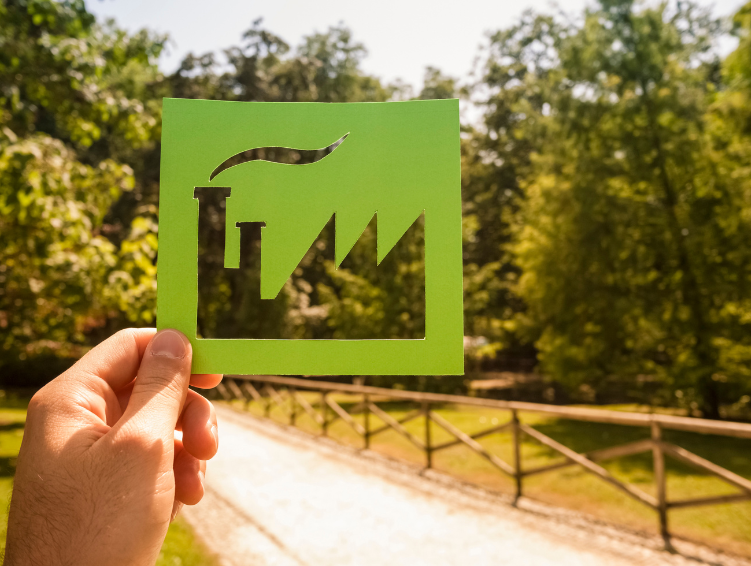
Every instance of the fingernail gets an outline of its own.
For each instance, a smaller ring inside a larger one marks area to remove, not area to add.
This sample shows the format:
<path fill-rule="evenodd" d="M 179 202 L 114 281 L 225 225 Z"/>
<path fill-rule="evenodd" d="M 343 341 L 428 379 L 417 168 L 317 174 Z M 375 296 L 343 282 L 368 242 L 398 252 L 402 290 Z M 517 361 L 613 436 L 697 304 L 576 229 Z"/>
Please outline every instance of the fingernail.
<path fill-rule="evenodd" d="M 216 425 L 211 425 L 210 431 L 212 436 L 213 436 L 216 448 L 218 449 L 219 445 L 218 434 L 218 430 Z"/>
<path fill-rule="evenodd" d="M 205 482 L 205 474 L 203 471 L 199 471 L 199 480 L 201 484 L 202 488 L 206 489 L 205 488 L 204 486 Z"/>
<path fill-rule="evenodd" d="M 158 333 L 152 341 L 151 346 L 151 353 L 155 356 L 160 356 L 178 359 L 182 359 L 186 353 L 186 348 L 182 336 L 175 331 L 171 330 L 165 330 Z"/>

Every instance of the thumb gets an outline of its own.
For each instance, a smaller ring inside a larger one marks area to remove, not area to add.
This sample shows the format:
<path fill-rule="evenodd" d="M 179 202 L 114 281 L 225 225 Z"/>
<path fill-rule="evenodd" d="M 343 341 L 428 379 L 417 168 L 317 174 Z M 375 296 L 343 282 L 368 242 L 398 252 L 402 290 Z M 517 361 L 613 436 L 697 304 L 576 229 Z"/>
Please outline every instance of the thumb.
<path fill-rule="evenodd" d="M 192 349 L 189 340 L 180 332 L 166 328 L 155 335 L 144 352 L 128 404 L 121 421 L 129 426 L 134 426 L 138 430 L 160 437 L 173 436 L 176 423 L 186 397 L 191 374 Z"/>

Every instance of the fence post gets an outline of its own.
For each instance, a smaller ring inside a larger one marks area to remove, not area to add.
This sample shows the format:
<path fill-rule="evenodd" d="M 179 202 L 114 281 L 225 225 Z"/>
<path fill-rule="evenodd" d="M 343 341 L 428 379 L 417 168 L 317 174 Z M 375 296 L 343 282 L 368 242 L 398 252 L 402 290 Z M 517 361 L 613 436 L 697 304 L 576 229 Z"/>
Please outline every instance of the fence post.
<path fill-rule="evenodd" d="M 322 430 L 321 432 L 322 436 L 327 436 L 328 428 L 328 406 L 326 402 L 328 392 L 324 391 L 321 391 L 321 409 L 323 421 L 322 424 Z"/>
<path fill-rule="evenodd" d="M 514 453 L 514 474 L 516 486 L 515 503 L 522 495 L 522 471 L 521 467 L 520 426 L 517 409 L 512 409 L 512 416 L 513 445 Z"/>
<path fill-rule="evenodd" d="M 264 414 L 265 418 L 270 418 L 271 404 L 271 395 L 268 386 L 265 388 L 266 396 L 264 411 Z"/>
<path fill-rule="evenodd" d="M 423 407 L 425 431 L 425 441 L 426 463 L 426 468 L 432 468 L 432 457 L 431 434 L 431 429 L 430 425 L 431 421 L 430 416 L 430 406 L 428 402 L 423 402 Z"/>
<path fill-rule="evenodd" d="M 653 420 L 651 423 L 651 430 L 654 474 L 657 494 L 660 529 L 660 533 L 665 543 L 666 547 L 670 547 L 670 536 L 668 526 L 666 495 L 666 483 L 664 454 L 662 448 L 662 430 L 660 424 Z"/>
<path fill-rule="evenodd" d="M 363 395 L 364 413 L 364 448 L 368 449 L 370 445 L 370 417 L 369 396 L 367 393 Z"/>
<path fill-rule="evenodd" d="M 295 398 L 296 388 L 290 386 L 289 390 L 290 396 L 290 402 L 291 404 L 290 409 L 289 422 L 290 426 L 295 426 L 296 420 L 296 400 Z"/>

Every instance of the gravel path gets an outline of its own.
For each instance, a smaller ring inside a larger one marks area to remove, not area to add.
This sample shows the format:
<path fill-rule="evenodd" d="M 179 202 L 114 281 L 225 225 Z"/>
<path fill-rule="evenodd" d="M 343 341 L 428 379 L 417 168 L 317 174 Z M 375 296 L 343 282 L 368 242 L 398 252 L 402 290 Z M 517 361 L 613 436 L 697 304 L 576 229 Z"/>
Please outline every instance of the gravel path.
<path fill-rule="evenodd" d="M 205 498 L 198 506 L 183 509 L 186 517 L 225 566 L 354 566 L 553 565 L 656 565 L 749 564 L 739 559 L 715 554 L 706 549 L 683 543 L 673 555 L 661 550 L 656 539 L 614 529 L 569 512 L 552 509 L 523 499 L 517 509 L 507 499 L 467 486 L 435 473 L 416 475 L 414 469 L 367 452 L 362 453 L 245 415 L 223 406 L 217 406 L 221 436 L 220 453 L 209 463 Z"/>

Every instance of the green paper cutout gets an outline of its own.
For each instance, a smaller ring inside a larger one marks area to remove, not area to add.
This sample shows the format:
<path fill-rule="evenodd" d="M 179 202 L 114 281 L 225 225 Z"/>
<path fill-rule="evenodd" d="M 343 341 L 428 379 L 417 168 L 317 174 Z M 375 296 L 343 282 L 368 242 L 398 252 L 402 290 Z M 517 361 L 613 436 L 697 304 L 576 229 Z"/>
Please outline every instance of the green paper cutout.
<path fill-rule="evenodd" d="M 316 103 L 274 103 L 165 99 L 163 113 L 157 306 L 159 328 L 176 328 L 188 336 L 193 345 L 193 373 L 312 375 L 454 375 L 463 373 L 463 332 L 459 112 L 457 100 L 330 104 Z M 225 268 L 240 267 L 240 223 L 261 222 L 261 299 L 274 299 L 326 224 L 335 218 L 335 263 L 339 266 L 375 215 L 376 219 L 377 260 L 379 264 L 419 216 L 425 213 L 425 339 L 408 340 L 291 340 L 205 339 L 196 337 L 197 307 L 198 201 L 195 197 L 196 188 L 215 188 L 226 193 Z M 304 158 L 304 163 L 290 164 L 291 155 Z"/>

